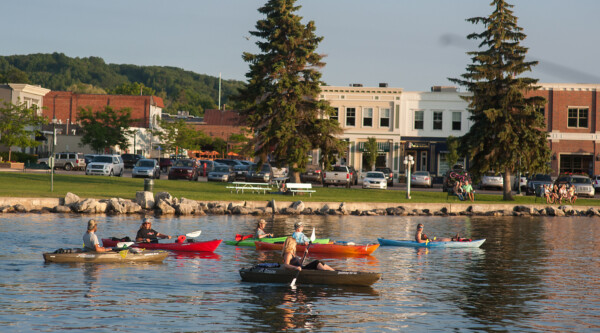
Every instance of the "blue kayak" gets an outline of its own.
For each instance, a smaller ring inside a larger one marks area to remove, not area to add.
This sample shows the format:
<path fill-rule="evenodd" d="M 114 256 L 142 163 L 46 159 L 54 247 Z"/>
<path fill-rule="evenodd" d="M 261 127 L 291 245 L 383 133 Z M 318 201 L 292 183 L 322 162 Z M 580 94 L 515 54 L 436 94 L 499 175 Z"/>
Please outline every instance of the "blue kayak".
<path fill-rule="evenodd" d="M 435 242 L 419 243 L 413 240 L 393 240 L 378 238 L 378 242 L 383 246 L 392 246 L 415 247 L 433 247 L 456 248 L 477 248 L 481 246 L 485 241 L 485 239 L 476 240 L 468 241 L 457 241 L 439 242 Z"/>

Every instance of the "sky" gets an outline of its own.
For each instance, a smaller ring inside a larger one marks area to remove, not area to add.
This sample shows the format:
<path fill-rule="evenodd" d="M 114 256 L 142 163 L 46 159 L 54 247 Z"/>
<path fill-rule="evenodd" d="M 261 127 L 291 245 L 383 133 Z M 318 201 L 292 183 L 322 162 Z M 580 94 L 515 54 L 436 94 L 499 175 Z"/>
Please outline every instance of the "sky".
<path fill-rule="evenodd" d="M 3 3 L 4 30 L 0 55 L 18 55 L 59 52 L 71 57 L 102 57 L 106 63 L 163 66 L 173 66 L 198 73 L 246 82 L 247 65 L 241 58 L 243 52 L 257 53 L 256 38 L 248 34 L 263 17 L 258 10 L 267 0 L 105 0 L 99 1 L 65 0 L 20 0 Z M 360 83 L 367 87 L 375 87 L 382 83 L 409 91 L 428 91 L 434 85 L 453 85 L 447 78 L 458 78 L 472 61 L 465 52 L 477 50 L 477 44 L 466 39 L 467 34 L 483 31 L 484 27 L 466 22 L 467 18 L 492 14 L 491 0 L 299 0 L 295 3 L 302 7 L 296 13 L 304 18 L 301 22 L 315 21 L 317 35 L 324 37 L 316 52 L 326 55 L 322 79 L 328 85 L 339 86 Z M 541 61 L 527 77 L 538 78 L 541 83 L 600 83 L 600 67 L 599 62 L 600 0 L 508 0 L 527 38 L 521 44 L 529 49 L 526 59 Z"/>

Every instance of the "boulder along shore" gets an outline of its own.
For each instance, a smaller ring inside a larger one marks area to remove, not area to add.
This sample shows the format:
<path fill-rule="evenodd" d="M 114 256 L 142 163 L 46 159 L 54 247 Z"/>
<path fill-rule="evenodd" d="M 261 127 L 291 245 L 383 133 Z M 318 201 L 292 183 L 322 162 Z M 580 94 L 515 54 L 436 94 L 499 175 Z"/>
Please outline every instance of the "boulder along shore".
<path fill-rule="evenodd" d="M 106 199 L 81 198 L 70 192 L 63 198 L 0 198 L 0 214 L 11 213 L 67 213 L 90 214 L 135 214 L 160 216 L 165 215 L 194 215 L 198 216 L 209 215 L 250 215 L 259 216 L 282 215 L 340 215 L 373 216 L 391 215 L 398 216 L 571 216 L 600 216 L 600 212 L 596 207 L 563 205 L 553 206 L 545 204 L 525 205 L 457 203 L 405 203 L 401 205 L 389 203 L 321 202 L 285 201 L 198 201 L 185 198 L 176 198 L 165 192 L 137 191 L 135 199 L 114 198 Z"/>

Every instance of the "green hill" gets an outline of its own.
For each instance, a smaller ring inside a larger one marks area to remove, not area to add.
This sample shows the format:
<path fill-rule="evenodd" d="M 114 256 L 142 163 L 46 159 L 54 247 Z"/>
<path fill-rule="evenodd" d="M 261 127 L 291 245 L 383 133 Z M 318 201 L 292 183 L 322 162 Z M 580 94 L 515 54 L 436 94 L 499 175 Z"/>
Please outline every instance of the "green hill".
<path fill-rule="evenodd" d="M 143 66 L 116 64 L 106 64 L 103 59 L 98 57 L 78 58 L 72 58 L 60 53 L 40 54 L 0 56 L 0 82 L 5 83 L 26 83 L 38 85 L 52 90 L 88 93 L 110 93 L 124 84 L 139 83 L 154 90 L 157 96 L 163 97 L 165 104 L 165 111 L 174 113 L 178 110 L 186 110 L 195 115 L 202 115 L 205 109 L 217 108 L 218 100 L 219 78 L 196 73 L 179 68 L 162 66 Z M 221 104 L 228 104 L 228 109 L 235 108 L 230 99 L 245 82 L 230 80 L 222 80 L 221 87 Z"/>

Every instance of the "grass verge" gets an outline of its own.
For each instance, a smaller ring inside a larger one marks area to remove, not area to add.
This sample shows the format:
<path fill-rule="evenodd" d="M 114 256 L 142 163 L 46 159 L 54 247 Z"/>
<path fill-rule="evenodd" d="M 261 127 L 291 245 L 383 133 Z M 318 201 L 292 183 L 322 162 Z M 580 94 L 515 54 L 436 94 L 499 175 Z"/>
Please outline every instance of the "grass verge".
<path fill-rule="evenodd" d="M 316 192 L 310 197 L 306 195 L 298 195 L 294 197 L 288 195 L 247 193 L 241 194 L 230 193 L 226 183 L 178 181 L 172 180 L 154 180 L 154 193 L 161 192 L 168 192 L 175 197 L 184 197 L 190 199 L 204 201 L 268 201 L 273 199 L 277 201 L 290 201 L 301 200 L 307 202 L 361 202 L 404 203 L 462 203 L 455 197 L 449 196 L 444 192 L 429 192 L 415 190 L 411 191 L 411 200 L 406 199 L 406 191 L 361 189 L 349 189 L 340 187 L 316 188 Z M 144 190 L 144 179 L 136 178 L 91 176 L 77 175 L 54 175 L 54 191 L 50 193 L 50 174 L 11 172 L 0 172 L 0 197 L 43 197 L 63 198 L 67 192 L 72 192 L 83 198 L 134 198 L 136 191 Z M 514 201 L 502 201 L 502 195 L 488 194 L 476 194 L 475 204 L 545 204 L 545 199 L 531 196 L 516 196 Z M 600 201 L 593 199 L 579 199 L 575 205 L 588 206 L 600 206 Z"/>

